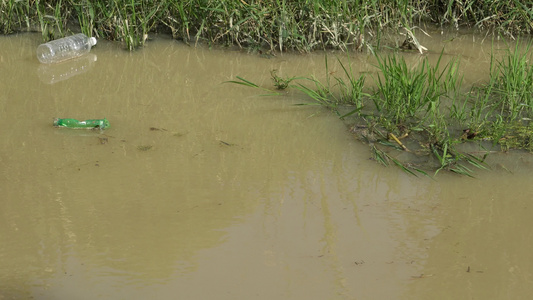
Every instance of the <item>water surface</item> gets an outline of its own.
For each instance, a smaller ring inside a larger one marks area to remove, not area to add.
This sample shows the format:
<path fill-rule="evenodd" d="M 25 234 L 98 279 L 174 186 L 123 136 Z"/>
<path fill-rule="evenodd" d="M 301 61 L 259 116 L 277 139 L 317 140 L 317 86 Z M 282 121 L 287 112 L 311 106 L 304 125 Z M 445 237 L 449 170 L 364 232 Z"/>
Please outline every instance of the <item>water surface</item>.
<path fill-rule="evenodd" d="M 89 56 L 60 65 L 43 67 L 34 54 L 40 41 L 40 34 L 0 36 L 0 287 L 0 299 L 431 299 L 529 299 L 533 294 L 533 264 L 529 250 L 533 247 L 532 218 L 531 154 L 492 154 L 493 171 L 479 171 L 475 180 L 441 172 L 435 180 L 412 177 L 395 168 L 384 168 L 370 160 L 369 148 L 354 139 L 335 115 L 320 107 L 292 105 L 308 101 L 302 95 L 260 96 L 261 91 L 225 83 L 240 75 L 265 87 L 271 86 L 270 71 L 276 69 L 281 76 L 313 75 L 324 78 L 324 53 L 286 54 L 270 59 L 228 49 L 193 48 L 164 37 L 153 38 L 144 48 L 129 54 L 118 44 L 101 40 Z M 446 59 L 459 58 L 468 83 L 482 82 L 486 78 L 492 44 L 480 37 L 455 33 L 456 37 L 445 45 Z M 53 129 L 53 117 L 89 119 L 106 117 L 112 124 L 106 132 Z M 356 72 L 375 72 L 371 55 L 355 54 L 350 63 Z M 438 54 L 448 37 L 435 32 L 420 41 Z M 418 54 L 405 54 L 413 65 L 422 59 Z M 331 72 L 343 72 L 333 60 L 329 66 Z"/>

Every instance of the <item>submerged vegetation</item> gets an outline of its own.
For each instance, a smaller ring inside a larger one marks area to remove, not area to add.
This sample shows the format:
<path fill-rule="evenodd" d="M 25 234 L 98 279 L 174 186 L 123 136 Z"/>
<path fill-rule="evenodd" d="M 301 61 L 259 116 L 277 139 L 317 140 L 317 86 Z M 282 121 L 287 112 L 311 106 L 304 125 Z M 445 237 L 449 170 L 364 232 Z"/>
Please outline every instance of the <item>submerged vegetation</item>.
<path fill-rule="evenodd" d="M 325 0 L 157 0 L 86 0 L 82 1 L 64 0 L 1 0 L 0 5 L 0 33 L 6 34 L 27 30 L 42 32 L 43 40 L 61 37 L 72 31 L 81 32 L 100 38 L 121 41 L 131 50 L 143 45 L 152 31 L 170 33 L 175 38 L 189 42 L 198 40 L 213 44 L 236 45 L 250 49 L 287 50 L 308 51 L 327 48 L 348 49 L 361 49 L 370 45 L 379 47 L 381 37 L 385 29 L 397 30 L 404 27 L 412 36 L 412 29 L 423 23 L 457 27 L 468 26 L 483 29 L 490 29 L 507 36 L 533 32 L 533 9 L 528 1 L 505 0 L 486 1 L 470 0 L 425 0 L 419 1 L 397 0 L 365 0 L 347 1 Z"/>
<path fill-rule="evenodd" d="M 338 60 L 344 74 L 338 77 L 331 78 L 326 57 L 326 73 L 324 82 L 313 78 L 288 78 L 287 86 L 297 89 L 312 100 L 311 104 L 317 104 L 331 109 L 349 124 L 349 129 L 357 138 L 369 144 L 375 160 L 384 165 L 394 164 L 413 175 L 426 175 L 446 170 L 473 177 L 473 169 L 486 169 L 485 157 L 499 145 L 501 151 L 517 149 L 533 152 L 533 128 L 531 124 L 533 117 L 533 66 L 530 62 L 530 44 L 524 46 L 517 42 L 515 49 L 510 49 L 502 59 L 492 58 L 489 81 L 481 86 L 471 87 L 469 92 L 465 93 L 459 73 L 459 61 L 453 60 L 442 66 L 442 53 L 435 65 L 429 63 L 426 56 L 418 66 L 408 67 L 403 57 L 395 54 L 387 55 L 375 55 L 378 74 L 372 78 L 376 85 L 371 88 L 365 86 L 366 74 L 357 75 L 345 64 Z M 237 81 L 231 82 L 258 88 L 256 84 L 239 77 Z M 475 151 L 466 150 L 473 142 L 478 145 Z M 280 80 L 276 74 L 272 72 L 274 83 Z"/>

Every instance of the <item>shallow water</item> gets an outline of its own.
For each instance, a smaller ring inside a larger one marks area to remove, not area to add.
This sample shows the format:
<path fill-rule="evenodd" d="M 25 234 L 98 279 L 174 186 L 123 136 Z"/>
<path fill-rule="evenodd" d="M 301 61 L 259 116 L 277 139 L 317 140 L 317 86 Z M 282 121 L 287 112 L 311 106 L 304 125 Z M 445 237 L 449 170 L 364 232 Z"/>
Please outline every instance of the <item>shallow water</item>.
<path fill-rule="evenodd" d="M 435 180 L 412 177 L 395 168 L 384 168 L 369 160 L 368 147 L 356 142 L 336 116 L 318 107 L 292 105 L 308 101 L 297 93 L 280 97 L 258 96 L 264 92 L 223 82 L 242 76 L 265 87 L 270 86 L 270 70 L 277 69 L 281 76 L 324 75 L 324 53 L 301 55 L 283 54 L 269 60 L 237 51 L 189 47 L 161 36 L 139 51 L 128 53 L 115 43 L 100 41 L 89 56 L 57 66 L 41 66 L 34 54 L 40 40 L 39 33 L 0 37 L 0 207 L 0 299 L 490 299 L 528 299 L 533 295 L 532 228 L 531 154 L 496 154 L 489 157 L 494 170 L 477 172 L 476 180 L 440 172 Z M 480 82 L 487 76 L 492 42 L 465 33 L 446 44 L 446 58 L 459 57 L 468 83 Z M 56 129 L 51 126 L 53 117 L 87 119 L 107 117 L 112 127 L 104 132 Z M 370 55 L 360 53 L 351 58 L 353 69 L 363 72 L 374 72 Z M 447 37 L 435 32 L 420 43 L 438 53 Z M 414 65 L 421 57 L 408 53 L 407 59 Z M 330 61 L 330 72 L 342 72 L 338 65 Z"/>

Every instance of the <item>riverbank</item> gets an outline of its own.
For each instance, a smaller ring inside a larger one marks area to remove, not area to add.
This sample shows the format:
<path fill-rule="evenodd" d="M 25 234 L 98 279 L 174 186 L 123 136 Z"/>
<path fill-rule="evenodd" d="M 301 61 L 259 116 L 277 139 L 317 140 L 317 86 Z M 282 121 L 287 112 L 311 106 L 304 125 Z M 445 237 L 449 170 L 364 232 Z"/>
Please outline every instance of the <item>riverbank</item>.
<path fill-rule="evenodd" d="M 464 26 L 482 30 L 509 37 L 533 32 L 533 9 L 517 1 L 508 0 L 486 1 L 467 0 L 460 2 L 452 0 L 442 1 L 431 0 L 421 1 L 379 0 L 343 1 L 319 0 L 307 1 L 217 0 L 178 0 L 156 1 L 139 0 L 135 1 L 115 0 L 111 1 L 91 0 L 81 2 L 56 0 L 43 2 L 9 0 L 0 2 L 0 33 L 7 34 L 22 31 L 40 31 L 44 41 L 68 35 L 69 31 L 85 33 L 90 36 L 123 42 L 126 48 L 132 50 L 144 44 L 152 32 L 170 33 L 174 38 L 190 43 L 201 41 L 211 44 L 234 45 L 251 50 L 282 51 L 290 50 L 304 52 L 326 48 L 359 50 L 368 47 L 379 48 L 383 32 L 393 30 L 410 32 L 419 25 L 426 24 L 458 28 Z"/>

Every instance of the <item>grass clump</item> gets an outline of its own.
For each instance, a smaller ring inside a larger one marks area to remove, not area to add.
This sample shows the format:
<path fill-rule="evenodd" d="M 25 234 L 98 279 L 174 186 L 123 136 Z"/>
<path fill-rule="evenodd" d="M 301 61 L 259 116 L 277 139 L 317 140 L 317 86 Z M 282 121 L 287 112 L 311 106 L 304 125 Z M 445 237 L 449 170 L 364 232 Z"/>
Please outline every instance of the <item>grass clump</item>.
<path fill-rule="evenodd" d="M 372 98 L 378 111 L 384 113 L 388 119 L 398 124 L 403 123 L 410 119 L 420 116 L 420 112 L 433 113 L 440 107 L 440 97 L 446 94 L 448 86 L 453 85 L 449 82 L 457 76 L 455 65 L 449 64 L 440 71 L 440 58 L 435 66 L 431 66 L 426 58 L 424 59 L 419 67 L 414 69 L 409 68 L 403 58 L 399 59 L 395 56 L 389 56 L 385 58 L 380 56 L 376 56 L 378 63 L 378 68 L 382 74 L 377 77 L 377 90 Z"/>
<path fill-rule="evenodd" d="M 492 140 L 494 144 L 500 144 L 504 150 L 517 149 L 533 150 L 529 142 L 533 132 L 530 124 L 533 117 L 533 67 L 530 54 L 531 42 L 525 45 L 518 42 L 513 50 L 508 50 L 505 56 L 500 61 L 493 58 L 491 62 L 489 82 L 478 88 L 473 88 L 467 100 L 471 105 L 462 109 L 462 113 L 469 115 L 469 118 L 461 119 L 461 123 L 467 127 L 471 134 L 481 139 Z"/>
<path fill-rule="evenodd" d="M 521 118 L 532 119 L 533 107 L 533 66 L 529 63 L 531 58 L 530 52 L 532 44 L 528 44 L 525 49 L 521 51 L 517 44 L 513 53 L 509 52 L 504 59 L 498 62 L 495 72 L 496 81 L 491 82 L 494 86 L 493 90 L 501 100 L 499 106 L 501 115 L 505 116 L 507 121 L 512 122 Z"/>
<path fill-rule="evenodd" d="M 338 77 L 330 75 L 326 56 L 325 81 L 311 77 L 293 77 L 286 85 L 300 91 L 312 101 L 303 105 L 321 105 L 333 111 L 342 118 L 350 122 L 350 131 L 363 141 L 369 144 L 373 159 L 384 165 L 394 164 L 411 175 L 427 175 L 432 172 L 436 174 L 444 170 L 472 177 L 475 169 L 488 169 L 485 160 L 491 147 L 499 146 L 502 151 L 517 149 L 533 152 L 533 68 L 530 58 L 531 43 L 526 45 L 517 42 L 516 47 L 499 60 L 492 58 L 489 81 L 480 87 L 472 87 L 469 93 L 462 93 L 462 79 L 459 75 L 459 61 L 453 60 L 443 65 L 441 61 L 442 54 L 434 65 L 430 64 L 426 56 L 416 67 L 408 66 L 403 58 L 397 55 L 376 55 L 378 74 L 373 78 L 375 85 L 372 89 L 365 86 L 366 78 L 364 74 L 356 75 L 349 65 L 338 60 L 345 73 Z M 481 151 L 471 152 L 463 150 L 467 143 L 476 142 Z M 247 81 L 249 86 L 265 89 Z"/>

